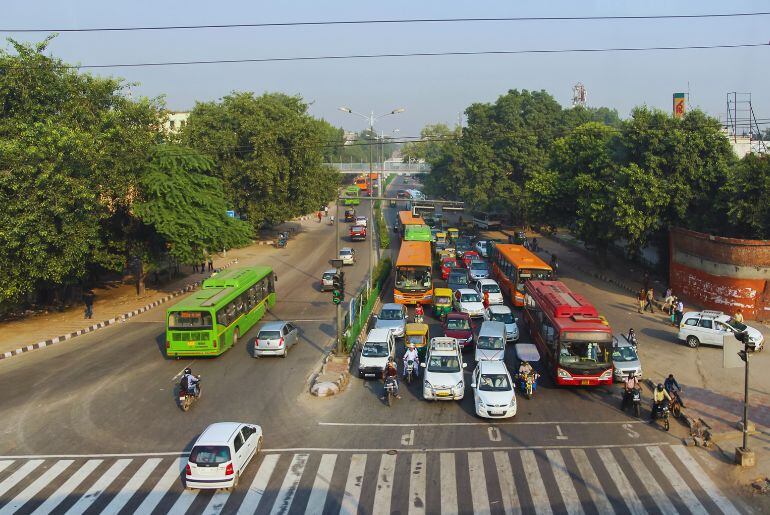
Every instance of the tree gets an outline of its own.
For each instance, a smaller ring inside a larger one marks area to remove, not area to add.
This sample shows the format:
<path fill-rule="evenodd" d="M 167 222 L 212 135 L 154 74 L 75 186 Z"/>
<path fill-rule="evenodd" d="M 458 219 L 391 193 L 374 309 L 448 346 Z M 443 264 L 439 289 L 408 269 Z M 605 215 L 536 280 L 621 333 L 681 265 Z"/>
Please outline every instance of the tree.
<path fill-rule="evenodd" d="M 451 129 L 448 125 L 441 123 L 423 126 L 420 132 L 420 141 L 409 142 L 404 144 L 401 150 L 401 154 L 406 159 L 410 159 L 423 160 L 429 163 L 440 160 L 443 155 L 446 151 L 447 146 L 460 137 L 460 128 Z"/>
<path fill-rule="evenodd" d="M 275 223 L 316 210 L 335 196 L 340 174 L 323 164 L 324 139 L 328 133 L 317 120 L 307 114 L 307 105 L 300 97 L 271 93 L 257 97 L 252 93 L 234 93 L 223 98 L 221 102 L 209 102 L 196 104 L 182 133 L 182 142 L 215 159 L 215 167 L 212 174 L 223 179 L 229 203 L 239 213 L 246 215 L 255 228 Z"/>
<path fill-rule="evenodd" d="M 118 79 L 99 78 L 77 72 L 57 59 L 44 54 L 51 37 L 36 45 L 28 45 L 9 40 L 14 52 L 0 51 L 0 187 L 0 264 L 4 271 L 4 279 L 0 285 L 0 303 L 6 305 L 22 301 L 36 292 L 86 280 L 89 273 L 104 269 L 121 271 L 126 260 L 122 217 L 135 194 L 137 182 L 146 161 L 147 151 L 158 139 L 157 127 L 161 104 L 153 100 L 132 101 L 123 95 L 124 84 Z"/>
<path fill-rule="evenodd" d="M 727 235 L 743 238 L 770 239 L 770 181 L 770 157 L 763 155 L 747 154 L 737 165 L 731 168 L 728 178 L 724 187 L 720 192 L 722 211 L 726 216 L 727 222 L 723 232 Z"/>

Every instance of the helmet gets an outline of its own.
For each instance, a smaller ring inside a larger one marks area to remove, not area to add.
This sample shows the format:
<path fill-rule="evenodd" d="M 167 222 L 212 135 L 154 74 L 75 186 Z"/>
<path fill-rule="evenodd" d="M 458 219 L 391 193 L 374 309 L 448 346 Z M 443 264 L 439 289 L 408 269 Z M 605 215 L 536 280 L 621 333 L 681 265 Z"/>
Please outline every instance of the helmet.
<path fill-rule="evenodd" d="M 523 361 L 522 364 L 522 366 L 529 365 L 528 361 Z"/>
<path fill-rule="evenodd" d="M 657 390 L 659 391 L 663 391 L 664 388 L 663 384 L 658 384 L 657 386 Z"/>
<path fill-rule="evenodd" d="M 634 329 L 632 328 L 629 329 L 629 334 L 633 334 L 634 333 Z"/>
<path fill-rule="evenodd" d="M 669 374 L 668 378 L 671 379 L 675 378 L 674 377 L 674 376 L 673 374 Z"/>
<path fill-rule="evenodd" d="M 192 373 L 192 371 L 190 367 L 188 367 L 184 369 L 184 374 L 187 375 L 191 375 Z"/>
<path fill-rule="evenodd" d="M 414 349 L 416 347 L 415 343 L 411 342 L 409 345 L 409 347 L 410 349 Z"/>

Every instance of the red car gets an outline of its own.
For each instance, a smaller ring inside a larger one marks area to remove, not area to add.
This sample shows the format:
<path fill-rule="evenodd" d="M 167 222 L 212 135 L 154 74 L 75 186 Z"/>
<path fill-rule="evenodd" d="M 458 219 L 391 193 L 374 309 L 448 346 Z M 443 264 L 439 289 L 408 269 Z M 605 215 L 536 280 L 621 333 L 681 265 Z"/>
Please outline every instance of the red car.
<path fill-rule="evenodd" d="M 462 261 L 465 267 L 468 268 L 470 264 L 471 261 L 481 259 L 477 251 L 466 251 L 462 256 Z"/>
<path fill-rule="evenodd" d="M 457 258 L 446 257 L 442 259 L 440 267 L 442 279 L 447 280 L 451 269 L 459 267 Z"/>
<path fill-rule="evenodd" d="M 361 225 L 355 225 L 350 228 L 349 232 L 350 240 L 353 241 L 359 241 L 366 240 L 367 233 L 366 232 L 366 227 Z"/>
<path fill-rule="evenodd" d="M 467 348 L 473 345 L 473 328 L 474 326 L 470 317 L 467 313 L 449 312 L 443 324 L 444 336 L 455 338 L 458 342 L 461 348 Z"/>

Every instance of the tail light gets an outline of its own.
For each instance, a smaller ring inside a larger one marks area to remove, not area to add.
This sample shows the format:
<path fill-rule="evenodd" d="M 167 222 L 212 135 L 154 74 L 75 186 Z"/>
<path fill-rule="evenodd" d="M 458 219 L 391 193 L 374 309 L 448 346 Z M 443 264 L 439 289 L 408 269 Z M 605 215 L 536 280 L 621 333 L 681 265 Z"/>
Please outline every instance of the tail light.
<path fill-rule="evenodd" d="M 283 346 L 284 342 L 284 338 L 283 337 L 279 339 L 278 346 Z"/>
<path fill-rule="evenodd" d="M 185 473 L 187 476 L 191 475 L 191 468 L 189 463 L 188 463 L 185 468 Z"/>
<path fill-rule="evenodd" d="M 233 465 L 232 463 L 228 463 L 226 467 L 225 474 L 229 476 L 234 474 L 234 470 Z"/>
<path fill-rule="evenodd" d="M 214 339 L 213 342 L 213 347 L 216 348 L 218 344 L 216 339 Z"/>
<path fill-rule="evenodd" d="M 170 341 L 168 340 L 166 340 L 166 349 L 169 349 L 170 347 Z"/>

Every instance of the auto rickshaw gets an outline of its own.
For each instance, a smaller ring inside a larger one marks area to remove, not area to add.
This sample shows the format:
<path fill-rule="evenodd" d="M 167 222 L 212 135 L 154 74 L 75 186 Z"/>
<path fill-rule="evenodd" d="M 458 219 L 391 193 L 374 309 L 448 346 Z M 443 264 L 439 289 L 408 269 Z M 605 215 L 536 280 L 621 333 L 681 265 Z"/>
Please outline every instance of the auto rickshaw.
<path fill-rule="evenodd" d="M 410 344 L 414 343 L 420 360 L 423 361 L 426 355 L 429 332 L 429 325 L 422 323 L 407 323 L 405 327 L 405 344 L 408 348 Z"/>
<path fill-rule="evenodd" d="M 452 309 L 452 290 L 448 288 L 435 288 L 433 296 L 433 308 L 435 316 L 443 320 L 447 313 L 449 313 Z"/>
<path fill-rule="evenodd" d="M 436 252 L 444 248 L 448 245 L 447 235 L 444 231 L 440 231 L 435 234 L 435 244 Z"/>
<path fill-rule="evenodd" d="M 453 244 L 459 237 L 460 232 L 458 228 L 451 227 L 446 229 L 449 241 Z"/>
<path fill-rule="evenodd" d="M 454 248 L 448 247 L 449 248 L 440 249 L 438 252 L 438 260 L 440 264 L 441 260 L 445 257 L 455 257 L 455 252 Z"/>

